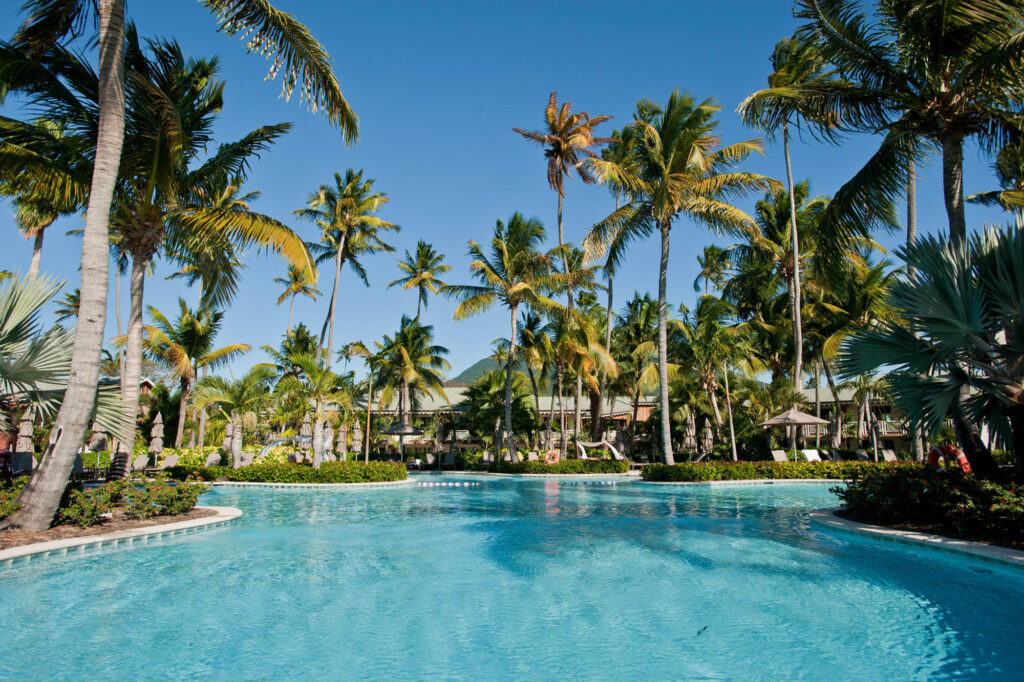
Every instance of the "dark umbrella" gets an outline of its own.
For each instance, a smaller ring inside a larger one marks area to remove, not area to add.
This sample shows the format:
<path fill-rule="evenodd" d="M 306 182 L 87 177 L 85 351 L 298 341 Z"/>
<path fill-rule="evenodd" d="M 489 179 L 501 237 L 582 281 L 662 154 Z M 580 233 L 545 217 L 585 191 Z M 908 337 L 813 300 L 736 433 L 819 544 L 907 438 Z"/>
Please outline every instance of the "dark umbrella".
<path fill-rule="evenodd" d="M 379 432 L 385 435 L 395 435 L 399 436 L 400 448 L 400 455 L 403 462 L 405 453 L 404 446 L 404 437 L 414 435 L 422 435 L 423 431 L 411 425 L 403 423 L 399 423 Z"/>

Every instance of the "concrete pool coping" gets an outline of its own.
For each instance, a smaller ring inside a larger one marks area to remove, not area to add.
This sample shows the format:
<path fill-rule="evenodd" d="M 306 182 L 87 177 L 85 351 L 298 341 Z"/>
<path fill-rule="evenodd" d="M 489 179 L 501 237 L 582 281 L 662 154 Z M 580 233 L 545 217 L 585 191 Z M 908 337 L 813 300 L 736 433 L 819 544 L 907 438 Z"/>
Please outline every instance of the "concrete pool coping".
<path fill-rule="evenodd" d="M 16 562 L 27 562 L 34 558 L 45 558 L 56 555 L 65 556 L 75 549 L 80 556 L 88 550 L 125 545 L 131 546 L 138 542 L 149 542 L 167 537 L 197 532 L 203 530 L 224 526 L 242 515 L 242 510 L 233 507 L 199 506 L 195 508 L 216 511 L 214 515 L 200 518 L 152 526 L 148 526 L 103 534 L 61 539 L 26 545 L 0 550 L 0 567 L 10 567 Z"/>
<path fill-rule="evenodd" d="M 372 488 L 386 488 L 411 486 L 416 482 L 410 478 L 398 481 L 366 482 L 358 483 L 297 483 L 215 481 L 209 484 L 215 487 L 267 488 L 280 489 L 319 489 L 342 490 L 362 490 Z"/>
<path fill-rule="evenodd" d="M 1024 551 L 915 531 L 909 531 L 862 523 L 843 518 L 837 515 L 839 508 L 827 508 L 813 511 L 810 516 L 813 523 L 827 528 L 885 541 L 933 549 L 1018 568 L 1024 570 Z"/>
<path fill-rule="evenodd" d="M 624 479 L 634 479 L 639 477 L 639 471 L 635 474 L 631 472 L 623 473 L 612 473 L 602 474 L 598 473 L 580 474 L 558 474 L 536 473 L 504 473 L 475 471 L 457 472 L 454 471 L 441 474 L 445 476 L 449 475 L 454 476 L 462 475 L 469 476 L 482 476 L 512 478 L 543 479 L 593 479 L 600 478 L 621 480 Z M 430 474 L 430 472 L 421 472 L 424 474 Z"/>

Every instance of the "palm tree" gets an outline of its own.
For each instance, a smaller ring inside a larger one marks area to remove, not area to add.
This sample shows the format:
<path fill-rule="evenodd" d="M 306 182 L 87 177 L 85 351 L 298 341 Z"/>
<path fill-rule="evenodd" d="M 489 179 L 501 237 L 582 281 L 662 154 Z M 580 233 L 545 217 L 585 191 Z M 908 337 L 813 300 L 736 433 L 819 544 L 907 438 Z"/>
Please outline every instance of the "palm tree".
<path fill-rule="evenodd" d="M 223 319 L 223 312 L 202 308 L 191 311 L 183 299 L 179 299 L 179 314 L 172 324 L 156 307 L 149 306 L 149 312 L 154 324 L 146 328 L 145 349 L 153 359 L 170 369 L 179 380 L 180 390 L 179 413 L 174 448 L 181 448 L 186 414 L 192 387 L 196 380 L 200 369 L 216 368 L 249 351 L 252 347 L 241 342 L 214 349 L 214 340 L 220 329 Z"/>
<path fill-rule="evenodd" d="M 808 21 L 799 31 L 813 39 L 827 62 L 833 64 L 843 79 L 817 81 L 800 85 L 794 93 L 811 119 L 830 122 L 852 131 L 885 132 L 885 137 L 878 151 L 840 193 L 864 197 L 894 195 L 903 189 L 909 164 L 927 143 L 941 150 L 944 199 L 951 241 L 964 243 L 967 235 L 963 201 L 963 143 L 973 137 L 987 150 L 998 151 L 1019 130 L 1019 72 L 1024 66 L 1024 55 L 1019 46 L 1024 40 L 1024 9 L 1015 3 L 975 4 L 937 2 L 879 2 L 869 10 L 856 0 L 797 0 L 797 16 Z"/>
<path fill-rule="evenodd" d="M 63 322 L 69 320 L 77 320 L 80 311 L 81 299 L 80 290 L 76 288 L 72 291 L 65 293 L 63 298 L 57 305 L 55 313 L 58 322 Z"/>
<path fill-rule="evenodd" d="M 364 463 L 369 463 L 370 437 L 373 396 L 374 369 L 378 359 L 367 347 L 362 341 L 353 341 L 342 347 L 339 351 L 339 359 L 349 361 L 356 357 L 364 358 L 368 371 L 367 376 L 366 423 L 365 436 Z"/>
<path fill-rule="evenodd" d="M 640 295 L 635 292 L 633 298 L 627 302 L 620 315 L 613 332 L 613 351 L 620 370 L 620 379 L 632 399 L 632 416 L 630 424 L 630 443 L 635 443 L 638 412 L 641 398 L 658 386 L 658 354 L 656 344 L 650 340 L 656 336 L 658 325 L 658 305 L 648 294 Z M 670 381 L 678 369 L 674 364 L 668 367 Z"/>
<path fill-rule="evenodd" d="M 889 298 L 896 315 L 853 333 L 843 345 L 838 364 L 844 376 L 851 377 L 870 372 L 884 365 L 893 369 L 887 374 L 889 390 L 907 414 L 908 421 L 927 434 L 935 432 L 951 413 L 959 442 L 967 444 L 975 438 L 964 426 L 971 423 L 987 423 L 997 441 L 1015 451 L 1018 478 L 1024 476 L 1024 410 L 1019 399 L 1024 389 L 1024 351 L 1020 310 L 1024 308 L 1019 280 L 1024 268 L 1024 232 L 1014 229 L 999 231 L 992 229 L 966 242 L 930 236 L 903 250 L 904 259 L 915 268 L 915 275 L 892 282 Z M 984 444 L 964 449 L 973 470 L 986 477 L 998 469 Z M 971 397 L 965 401 L 960 397 L 967 391 Z"/>
<path fill-rule="evenodd" d="M 609 161 L 589 159 L 589 164 L 601 180 L 619 183 L 634 194 L 634 198 L 611 216 L 593 227 L 586 241 L 589 255 L 609 253 L 609 257 L 617 264 L 631 241 L 658 232 L 661 237 L 661 257 L 659 269 L 659 326 L 658 333 L 659 371 L 662 415 L 669 415 L 667 336 L 667 279 L 670 230 L 681 214 L 715 230 L 743 231 L 753 224 L 753 219 L 728 202 L 755 189 L 766 189 L 774 182 L 758 174 L 734 171 L 733 167 L 752 153 L 761 151 L 760 141 L 753 140 L 720 147 L 714 114 L 721 109 L 709 99 L 698 104 L 689 96 L 674 90 L 665 108 L 652 114 L 650 102 L 640 101 L 635 123 L 638 133 L 634 170 Z M 662 418 L 662 454 L 667 464 L 674 463 L 669 420 Z"/>
<path fill-rule="evenodd" d="M 765 130 L 770 134 L 782 128 L 788 195 L 790 199 L 790 240 L 793 268 L 790 285 L 795 355 L 794 366 L 794 381 L 799 391 L 803 385 L 803 349 L 801 280 L 799 254 L 799 235 L 792 168 L 789 148 L 790 138 L 789 126 L 792 119 L 801 114 L 799 106 L 786 99 L 776 98 L 768 100 L 776 106 L 764 106 L 763 100 L 752 106 L 751 99 L 757 99 L 756 94 L 740 105 L 739 111 L 745 123 L 755 125 Z M 796 37 L 783 40 L 776 44 L 771 59 L 773 71 L 768 78 L 769 89 L 774 92 L 791 90 L 806 84 L 829 80 L 829 75 L 823 72 L 824 60 L 816 45 L 809 40 Z"/>
<path fill-rule="evenodd" d="M 299 375 L 288 375 L 280 380 L 274 390 L 275 394 L 285 394 L 293 396 L 305 404 L 314 403 L 314 418 L 312 439 L 313 459 L 313 469 L 319 469 L 322 463 L 323 451 L 323 432 L 326 415 L 325 408 L 328 402 L 343 403 L 350 403 L 351 391 L 344 378 L 334 373 L 330 369 L 319 364 L 313 355 L 294 355 L 289 360 L 300 369 Z"/>
<path fill-rule="evenodd" d="M 366 275 L 358 259 L 359 254 L 377 251 L 392 252 L 393 248 L 384 242 L 378 233 L 387 230 L 399 231 L 399 227 L 374 215 L 389 200 L 385 194 L 373 192 L 374 179 L 363 180 L 363 172 L 348 169 L 344 176 L 334 173 L 334 186 L 323 185 L 309 196 L 306 207 L 292 212 L 299 218 L 316 224 L 321 232 L 321 243 L 310 245 L 316 256 L 318 265 L 328 261 L 334 261 L 334 280 L 328 313 L 319 339 L 322 347 L 326 335 L 326 363 L 330 366 L 333 347 L 333 335 L 339 280 L 343 265 L 347 262 L 368 287 Z"/>
<path fill-rule="evenodd" d="M 38 469 L 19 498 L 20 510 L 10 523 L 26 530 L 44 530 L 53 520 L 87 427 L 98 377 L 106 317 L 108 224 L 123 142 L 125 112 L 124 27 L 124 0 L 68 1 L 30 0 L 25 5 L 28 17 L 15 37 L 15 42 L 39 53 L 87 24 L 87 15 L 95 8 L 99 50 L 95 149 L 89 187 L 81 261 L 83 308 L 76 331 L 69 385 L 52 432 L 58 435 L 49 444 Z M 299 86 L 299 99 L 315 110 L 322 109 L 331 124 L 340 127 L 349 143 L 357 137 L 357 118 L 345 100 L 330 64 L 330 57 L 302 23 L 263 0 L 204 0 L 204 4 L 219 18 L 218 31 L 246 38 L 251 51 L 275 58 L 268 77 L 282 76 L 282 95 L 287 99 Z"/>
<path fill-rule="evenodd" d="M 435 252 L 432 245 L 420 239 L 417 243 L 415 257 L 407 250 L 403 261 L 399 262 L 398 267 L 404 272 L 406 276 L 388 283 L 388 288 L 399 285 L 404 289 L 416 288 L 418 293 L 416 318 L 417 322 L 420 318 L 421 306 L 425 310 L 428 304 L 428 294 L 436 294 L 447 284 L 438 277 L 451 270 L 451 267 L 442 263 L 444 256 Z"/>
<path fill-rule="evenodd" d="M 196 406 L 202 408 L 215 405 L 221 412 L 230 424 L 234 425 L 230 447 L 234 468 L 240 467 L 243 436 L 243 416 L 248 413 L 258 413 L 271 402 L 271 382 L 274 377 L 274 370 L 266 365 L 256 365 L 239 379 L 231 381 L 220 376 L 210 376 L 200 380 L 196 400 Z"/>
<path fill-rule="evenodd" d="M 315 301 L 321 293 L 311 281 L 303 270 L 290 264 L 285 277 L 275 277 L 273 281 L 284 286 L 284 290 L 277 300 L 276 305 L 281 305 L 285 299 L 290 298 L 288 322 L 286 334 L 290 334 L 292 327 L 292 317 L 295 298 L 299 295 L 307 296 Z"/>
<path fill-rule="evenodd" d="M 506 404 L 505 386 L 506 380 L 505 373 L 496 369 L 485 372 L 479 379 L 470 384 L 467 388 L 460 406 L 463 410 L 461 419 L 474 434 L 481 435 L 493 433 L 494 424 L 504 420 Z M 512 417 L 516 430 L 528 430 L 535 421 L 535 415 L 529 400 L 529 390 L 522 374 L 518 372 L 513 375 L 512 396 Z M 500 444 L 494 442 L 493 447 L 498 448 Z"/>
<path fill-rule="evenodd" d="M 543 224 L 536 218 L 527 219 L 515 211 L 506 224 L 499 219 L 496 223 L 488 254 L 474 241 L 469 241 L 470 271 L 481 284 L 475 285 L 446 285 L 442 291 L 446 296 L 459 300 L 454 319 L 461 319 L 484 312 L 497 303 L 507 308 L 510 316 L 510 331 L 506 374 L 505 445 L 512 454 L 513 461 L 519 461 L 515 452 L 512 425 L 512 379 L 517 351 L 518 311 L 522 305 L 535 310 L 549 310 L 557 305 L 547 296 L 553 292 L 563 290 L 571 281 L 569 274 L 554 272 L 552 264 L 560 249 L 544 252 L 538 251 L 546 236 Z"/>
<path fill-rule="evenodd" d="M 713 285 L 716 289 L 720 288 L 728 276 L 731 265 L 730 252 L 716 245 L 706 245 L 697 258 L 700 270 L 694 281 L 694 292 L 700 291 L 702 279 L 705 294 L 709 294 L 709 285 Z"/>
<path fill-rule="evenodd" d="M 550 324 L 545 323 L 544 318 L 534 310 L 527 308 L 522 314 L 518 328 L 518 355 L 526 369 L 534 398 L 534 405 L 536 413 L 539 418 L 541 411 L 539 399 L 540 385 L 544 382 L 545 370 L 549 366 L 553 351 L 550 333 Z"/>
<path fill-rule="evenodd" d="M 371 370 L 376 372 L 376 379 L 382 388 L 380 398 L 381 406 L 390 402 L 398 391 L 400 420 L 403 426 L 409 426 L 409 415 L 418 403 L 420 394 L 433 394 L 446 398 L 444 390 L 444 371 L 450 367 L 444 356 L 448 354 L 448 349 L 434 343 L 432 326 L 424 326 L 403 315 L 399 330 L 392 336 L 385 335 L 382 342 L 378 342 L 378 351 L 374 356 L 375 360 L 371 365 Z M 400 435 L 400 441 L 404 443 L 404 437 Z"/>
<path fill-rule="evenodd" d="M 994 171 L 1002 189 L 968 195 L 965 199 L 969 202 L 991 206 L 996 205 L 1001 206 L 1005 210 L 1013 213 L 1018 228 L 1024 227 L 1024 146 L 1018 140 L 1003 147 L 994 164 Z"/>

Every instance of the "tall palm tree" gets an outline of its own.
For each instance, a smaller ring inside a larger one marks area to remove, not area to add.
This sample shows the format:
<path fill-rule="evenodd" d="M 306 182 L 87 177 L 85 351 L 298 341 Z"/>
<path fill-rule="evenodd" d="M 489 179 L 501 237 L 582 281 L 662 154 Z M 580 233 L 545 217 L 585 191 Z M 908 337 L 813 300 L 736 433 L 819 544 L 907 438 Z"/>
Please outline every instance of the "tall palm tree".
<path fill-rule="evenodd" d="M 1002 148 L 995 162 L 993 167 L 1001 189 L 973 194 L 966 197 L 966 201 L 991 206 L 996 205 L 1013 214 L 1018 229 L 1024 227 L 1024 145 L 1019 141 L 1015 141 Z"/>
<path fill-rule="evenodd" d="M 518 311 L 523 305 L 535 310 L 550 310 L 558 305 L 548 297 L 551 293 L 564 290 L 572 281 L 570 274 L 554 271 L 553 260 L 560 254 L 560 247 L 543 253 L 539 250 L 545 239 L 545 229 L 537 218 L 526 219 L 516 211 L 506 223 L 497 220 L 488 253 L 474 241 L 469 241 L 470 271 L 481 284 L 475 285 L 446 285 L 442 291 L 446 296 L 459 300 L 454 319 L 461 319 L 484 312 L 497 303 L 509 309 L 510 331 L 506 368 L 505 446 L 512 454 L 513 461 L 519 461 L 514 446 L 514 436 L 512 428 L 512 386 L 518 339 Z"/>
<path fill-rule="evenodd" d="M 790 154 L 790 122 L 802 113 L 799 107 L 790 100 L 779 98 L 769 100 L 776 106 L 751 106 L 751 98 L 740 104 L 739 112 L 746 123 L 760 127 L 770 134 L 781 128 L 782 132 L 788 195 L 790 199 L 790 240 L 793 268 L 790 287 L 794 342 L 794 381 L 799 391 L 803 385 L 803 349 L 801 277 L 799 255 L 799 235 L 793 176 Z M 827 81 L 830 76 L 824 72 L 824 60 L 817 46 L 807 38 L 795 37 L 777 42 L 771 58 L 773 72 L 767 77 L 770 91 L 788 90 L 819 81 Z"/>
<path fill-rule="evenodd" d="M 378 251 L 390 252 L 394 249 L 379 236 L 380 231 L 393 230 L 398 231 L 399 227 L 374 215 L 389 200 L 385 194 L 373 192 L 374 179 L 363 180 L 363 171 L 348 169 L 343 176 L 335 172 L 333 186 L 323 185 L 309 196 L 306 207 L 292 212 L 295 216 L 318 225 L 321 232 L 319 244 L 310 244 L 319 264 L 330 261 L 334 262 L 334 280 L 328 313 L 320 337 L 320 346 L 324 345 L 325 335 L 327 340 L 325 360 L 329 367 L 333 348 L 333 334 L 340 276 L 343 265 L 347 262 L 368 287 L 366 276 L 358 259 L 360 254 Z"/>
<path fill-rule="evenodd" d="M 661 256 L 659 268 L 659 326 L 658 333 L 659 371 L 662 415 L 669 415 L 667 336 L 667 280 L 670 230 L 681 215 L 715 230 L 745 231 L 754 223 L 749 216 L 728 202 L 755 189 L 766 189 L 774 182 L 758 174 L 733 170 L 734 166 L 752 153 L 761 151 L 761 142 L 756 139 L 721 147 L 714 114 L 721 109 L 709 99 L 697 104 L 690 96 L 674 91 L 664 108 L 651 115 L 651 104 L 641 100 L 634 125 L 638 133 L 634 170 L 609 161 L 589 159 L 589 164 L 601 180 L 619 183 L 635 195 L 630 202 L 591 229 L 586 241 L 588 254 L 607 254 L 617 264 L 632 241 L 659 232 L 661 239 Z M 674 464 L 669 419 L 662 418 L 662 454 L 667 464 Z"/>
<path fill-rule="evenodd" d="M 620 380 L 632 399 L 632 417 L 630 423 L 630 442 L 635 444 L 639 403 L 644 396 L 658 386 L 658 358 L 657 345 L 650 340 L 657 335 L 659 313 L 657 303 L 648 294 L 640 295 L 635 292 L 633 298 L 628 301 L 620 314 L 613 333 L 613 351 L 620 368 Z M 668 369 L 670 379 L 676 374 L 677 367 L 671 364 Z"/>
<path fill-rule="evenodd" d="M 707 245 L 697 257 L 700 269 L 694 281 L 694 291 L 698 292 L 701 288 L 701 283 L 703 279 L 703 287 L 705 295 L 709 293 L 709 285 L 713 285 L 716 289 L 720 287 L 728 277 L 731 264 L 730 252 L 716 245 Z"/>
<path fill-rule="evenodd" d="M 292 317 L 295 298 L 300 295 L 306 296 L 315 301 L 321 293 L 309 279 L 307 274 L 300 268 L 290 265 L 285 277 L 275 277 L 273 281 L 284 286 L 284 290 L 277 300 L 276 305 L 281 305 L 285 299 L 290 299 L 288 322 L 286 334 L 290 334 L 292 327 Z"/>
<path fill-rule="evenodd" d="M 285 394 L 292 395 L 305 404 L 314 404 L 314 414 L 312 440 L 313 458 L 312 468 L 320 469 L 323 457 L 323 433 L 326 416 L 325 407 L 330 402 L 347 404 L 351 397 L 351 388 L 344 378 L 318 363 L 313 355 L 295 355 L 290 358 L 291 362 L 300 369 L 299 375 L 287 375 L 279 381 L 274 390 L 275 394 Z"/>
<path fill-rule="evenodd" d="M 29 0 L 24 4 L 27 18 L 14 40 L 34 52 L 43 51 L 87 24 L 87 15 L 96 10 L 98 61 L 96 134 L 82 248 L 82 274 L 83 310 L 76 331 L 69 386 L 42 461 L 19 499 L 20 510 L 10 523 L 28 530 L 43 530 L 51 523 L 65 489 L 79 447 L 88 426 L 98 375 L 106 320 L 108 224 L 123 143 L 125 113 L 124 28 L 124 0 L 69 1 Z M 313 110 L 323 110 L 331 124 L 340 128 L 350 143 L 357 138 L 357 118 L 342 94 L 327 53 L 302 23 L 263 0 L 203 0 L 204 5 L 219 18 L 218 31 L 245 38 L 251 50 L 274 60 L 268 77 L 282 76 L 282 97 L 289 98 L 298 85 L 300 102 L 306 101 Z"/>
<path fill-rule="evenodd" d="M 81 299 L 80 290 L 77 288 L 69 292 L 65 293 L 63 299 L 58 302 L 56 310 L 54 311 L 58 322 L 63 322 L 69 320 L 77 320 L 80 313 Z"/>
<path fill-rule="evenodd" d="M 538 312 L 528 308 L 521 315 L 518 330 L 518 337 L 519 357 L 524 365 L 531 385 L 536 413 L 539 417 L 541 413 L 539 398 L 540 389 L 552 356 L 552 344 L 550 334 L 550 326 Z"/>
<path fill-rule="evenodd" d="M 378 359 L 363 342 L 357 340 L 347 344 L 338 351 L 339 358 L 349 361 L 357 357 L 363 357 L 367 367 L 367 389 L 364 458 L 364 463 L 369 463 L 369 456 L 371 436 L 370 435 L 373 398 L 374 370 Z"/>
<path fill-rule="evenodd" d="M 428 305 L 428 294 L 437 294 L 446 284 L 439 276 L 451 270 L 451 267 L 442 263 L 444 256 L 435 252 L 432 245 L 420 239 L 417 243 L 415 257 L 407 249 L 404 260 L 398 263 L 398 268 L 405 273 L 405 277 L 393 281 L 388 284 L 388 288 L 401 285 L 403 289 L 418 289 L 416 320 L 420 319 L 421 307 L 425 310 Z"/>
<path fill-rule="evenodd" d="M 186 414 L 192 388 L 199 374 L 199 369 L 216 368 L 249 351 L 252 347 L 243 343 L 237 343 L 218 348 L 213 348 L 215 338 L 219 332 L 223 319 L 223 312 L 202 308 L 192 311 L 183 299 L 179 299 L 179 312 L 177 318 L 172 322 L 155 307 L 149 306 L 149 312 L 154 324 L 146 328 L 145 349 L 151 358 L 167 367 L 179 380 L 180 395 L 179 412 L 174 448 L 181 448 Z"/>
<path fill-rule="evenodd" d="M 220 376 L 212 376 L 201 379 L 196 397 L 196 405 L 201 408 L 216 406 L 233 427 L 230 447 L 234 468 L 240 467 L 243 438 L 243 418 L 248 412 L 257 414 L 271 403 L 271 383 L 274 378 L 274 369 L 266 365 L 256 365 L 238 380 L 229 380 Z"/>
<path fill-rule="evenodd" d="M 1024 7 L 1015 2 L 955 3 L 926 0 L 881 1 L 869 8 L 857 0 L 797 0 L 797 17 L 808 20 L 799 30 L 816 42 L 825 60 L 835 66 L 842 79 L 806 83 L 795 89 L 805 111 L 816 120 L 833 122 L 845 130 L 885 133 L 880 149 L 843 189 L 869 200 L 871 195 L 895 194 L 903 190 L 909 163 L 927 144 L 941 150 L 943 193 L 951 240 L 963 243 L 967 237 L 963 198 L 963 143 L 973 137 L 987 150 L 997 151 L 1018 132 L 1021 111 L 1019 74 L 1024 65 Z"/>
<path fill-rule="evenodd" d="M 385 335 L 382 342 L 378 342 L 378 352 L 374 354 L 375 361 L 371 365 L 371 369 L 376 372 L 376 379 L 381 387 L 380 402 L 382 407 L 393 399 L 398 392 L 400 420 L 402 425 L 409 426 L 409 415 L 415 408 L 421 395 L 430 394 L 445 397 L 444 386 L 444 373 L 450 366 L 445 357 L 449 349 L 434 343 L 432 326 L 422 325 L 403 315 L 399 330 L 392 336 Z M 404 436 L 399 438 L 404 444 Z"/>

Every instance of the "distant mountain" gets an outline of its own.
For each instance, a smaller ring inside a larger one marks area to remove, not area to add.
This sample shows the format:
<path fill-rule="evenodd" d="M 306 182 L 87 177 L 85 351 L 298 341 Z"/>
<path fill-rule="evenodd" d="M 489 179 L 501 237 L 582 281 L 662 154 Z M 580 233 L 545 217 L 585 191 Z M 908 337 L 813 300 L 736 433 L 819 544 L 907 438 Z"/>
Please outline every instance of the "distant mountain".
<path fill-rule="evenodd" d="M 452 386 L 467 386 L 481 377 L 488 371 L 504 368 L 493 357 L 485 357 L 475 363 L 455 377 L 447 381 L 445 385 Z M 516 368 L 525 372 L 525 366 L 520 362 Z"/>

